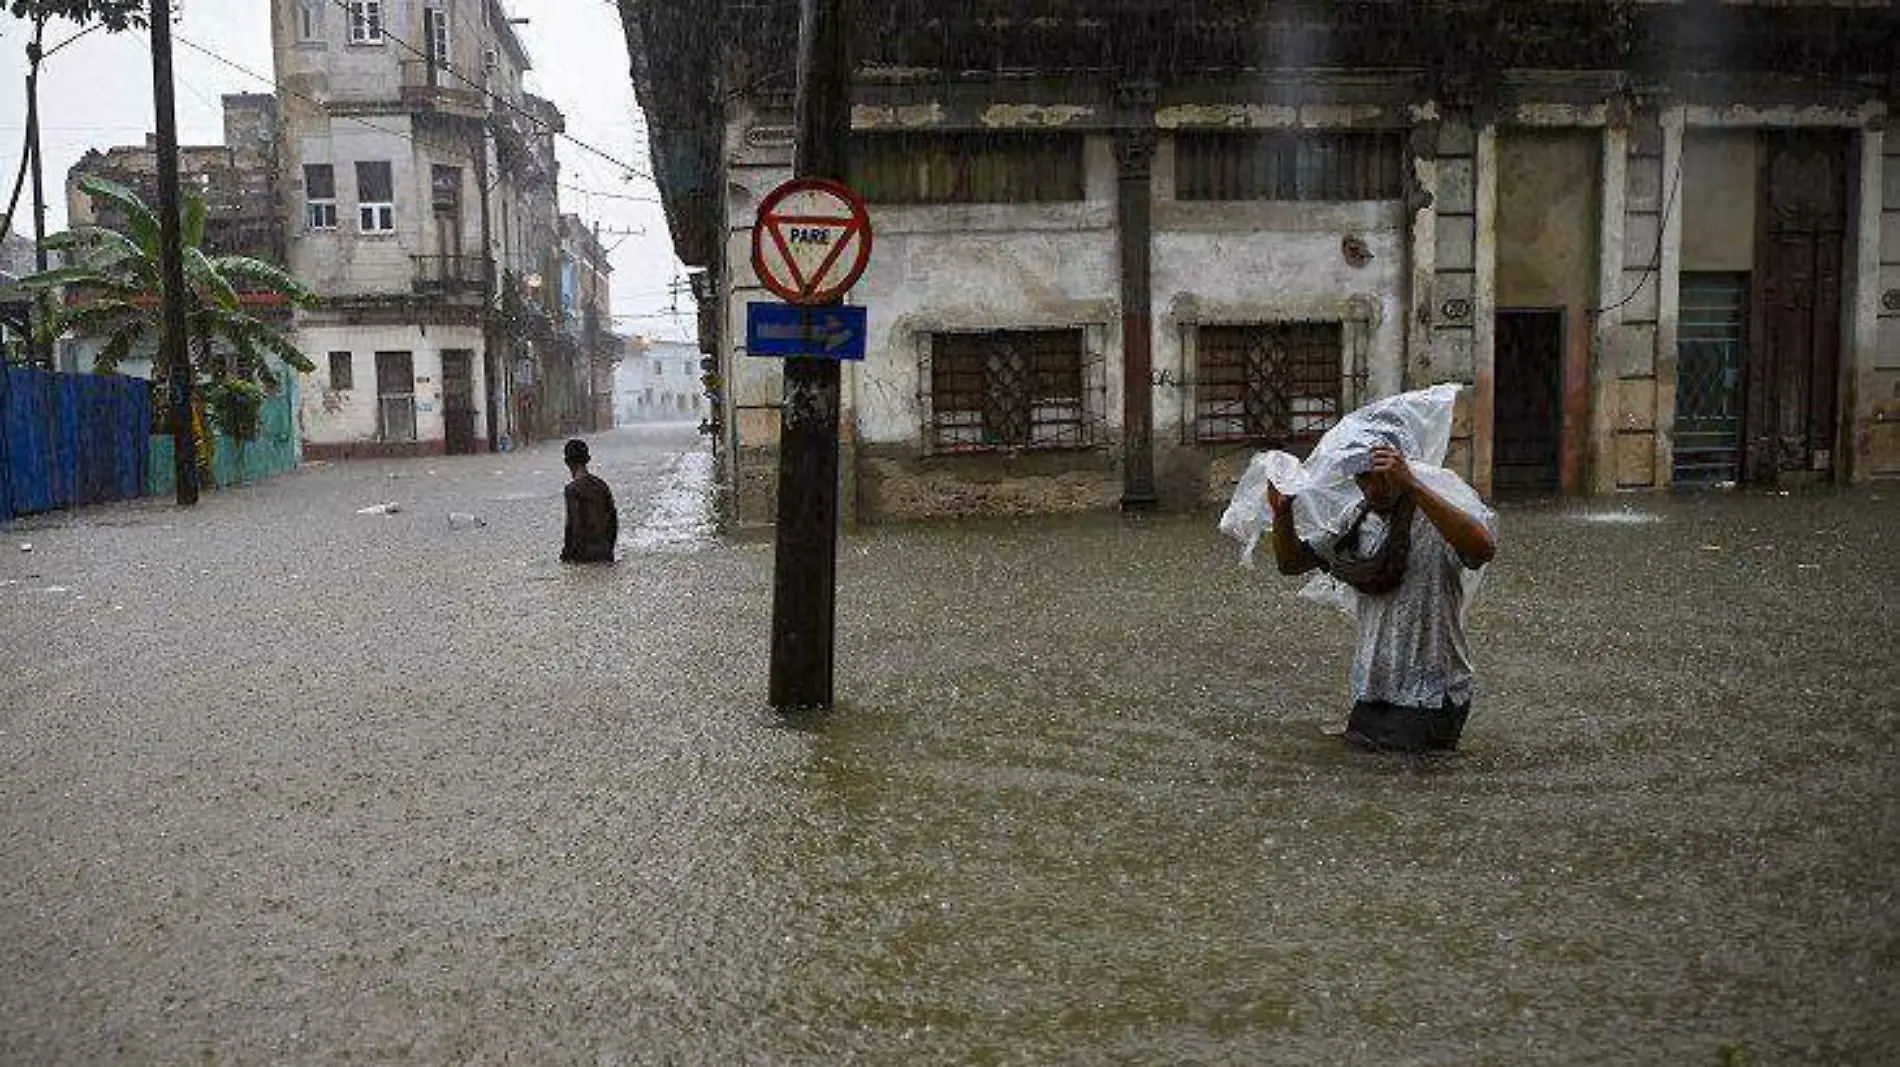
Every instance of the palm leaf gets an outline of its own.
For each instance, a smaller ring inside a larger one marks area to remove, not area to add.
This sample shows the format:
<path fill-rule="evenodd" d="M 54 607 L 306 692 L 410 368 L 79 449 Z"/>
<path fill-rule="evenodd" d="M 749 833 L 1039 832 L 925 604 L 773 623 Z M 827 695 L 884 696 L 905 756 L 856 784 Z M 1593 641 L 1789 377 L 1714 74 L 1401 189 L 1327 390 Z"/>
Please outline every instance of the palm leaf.
<path fill-rule="evenodd" d="M 21 278 L 16 282 L 19 287 L 30 292 L 55 289 L 70 285 L 97 285 L 107 281 L 91 266 L 67 266 L 48 270 Z"/>
<path fill-rule="evenodd" d="M 275 264 L 252 257 L 231 255 L 212 258 L 209 264 L 226 279 L 255 283 L 268 291 L 287 296 L 293 304 L 304 305 L 315 300 L 315 293 L 283 268 Z"/>
<path fill-rule="evenodd" d="M 251 340 L 259 349 L 276 356 L 284 363 L 300 373 L 313 373 L 316 365 L 281 333 L 251 319 L 255 328 L 251 334 Z"/>
<path fill-rule="evenodd" d="M 121 210 L 126 215 L 131 237 L 155 259 L 161 246 L 160 227 L 157 217 L 138 195 L 127 186 L 98 177 L 86 177 L 79 182 L 79 189 L 97 200 L 103 200 Z"/>
<path fill-rule="evenodd" d="M 113 334 L 94 359 L 94 369 L 96 373 L 108 374 L 117 372 L 120 362 L 127 358 L 138 343 L 146 335 L 149 324 L 147 320 L 140 319 L 126 324 Z"/>
<path fill-rule="evenodd" d="M 227 279 L 219 272 L 201 250 L 195 247 L 185 247 L 183 251 L 184 267 L 187 278 L 192 284 L 205 290 L 218 305 L 227 309 L 236 309 L 239 304 L 238 294 Z"/>
<path fill-rule="evenodd" d="M 86 334 L 100 334 L 116 328 L 129 319 L 150 319 L 150 311 L 129 301 L 118 299 L 101 299 L 86 304 L 65 306 L 57 309 L 48 322 L 47 328 L 54 337 L 71 330 Z"/>
<path fill-rule="evenodd" d="M 203 197 L 193 193 L 186 193 L 182 196 L 181 227 L 181 245 L 188 250 L 197 250 L 204 240 L 208 210 L 206 202 Z"/>

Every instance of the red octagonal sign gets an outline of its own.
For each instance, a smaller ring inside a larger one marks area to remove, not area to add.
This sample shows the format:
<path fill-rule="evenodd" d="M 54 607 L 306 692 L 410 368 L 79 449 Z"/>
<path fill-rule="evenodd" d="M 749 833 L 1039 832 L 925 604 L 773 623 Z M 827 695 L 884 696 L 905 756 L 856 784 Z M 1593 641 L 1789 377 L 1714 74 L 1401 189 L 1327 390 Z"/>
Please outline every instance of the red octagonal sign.
<path fill-rule="evenodd" d="M 839 302 L 866 270 L 872 246 L 872 229 L 864 201 L 845 185 L 825 179 L 794 179 L 778 187 L 761 202 L 752 236 L 752 262 L 762 285 L 785 302 L 803 307 Z"/>

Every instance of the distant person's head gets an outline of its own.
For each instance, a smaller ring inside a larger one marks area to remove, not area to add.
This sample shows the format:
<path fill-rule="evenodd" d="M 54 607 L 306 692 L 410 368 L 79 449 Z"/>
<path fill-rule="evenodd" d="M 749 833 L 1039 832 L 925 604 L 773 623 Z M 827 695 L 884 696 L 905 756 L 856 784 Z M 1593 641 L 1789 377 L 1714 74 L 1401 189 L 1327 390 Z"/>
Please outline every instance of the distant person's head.
<path fill-rule="evenodd" d="M 590 461 L 590 453 L 587 445 L 582 439 L 570 439 L 564 447 L 564 459 L 571 472 L 578 474 L 584 469 Z"/>

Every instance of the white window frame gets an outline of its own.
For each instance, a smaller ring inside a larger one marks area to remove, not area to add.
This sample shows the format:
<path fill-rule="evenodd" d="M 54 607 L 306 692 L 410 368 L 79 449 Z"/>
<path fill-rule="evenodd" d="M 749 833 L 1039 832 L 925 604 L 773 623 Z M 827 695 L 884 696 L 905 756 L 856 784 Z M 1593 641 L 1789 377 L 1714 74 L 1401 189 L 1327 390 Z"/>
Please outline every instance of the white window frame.
<path fill-rule="evenodd" d="M 305 188 L 306 194 L 305 227 L 311 231 L 335 231 L 338 227 L 338 207 L 335 192 L 335 167 L 331 164 L 305 164 Z M 314 197 L 309 195 L 309 171 L 311 167 L 328 167 L 331 173 L 330 197 Z"/>
<path fill-rule="evenodd" d="M 431 28 L 424 43 L 431 63 L 445 71 L 451 69 L 452 49 L 452 34 L 450 8 L 443 0 L 428 0 L 424 8 L 425 27 Z"/>
<path fill-rule="evenodd" d="M 323 41 L 322 10 L 326 0 L 299 0 L 297 12 L 299 42 L 304 44 Z"/>
<path fill-rule="evenodd" d="M 385 38 L 384 5 L 383 0 L 348 0 L 349 30 L 349 40 L 352 45 L 383 45 Z"/>
<path fill-rule="evenodd" d="M 360 169 L 357 174 L 358 214 L 359 232 L 366 235 L 382 235 L 395 233 L 394 201 L 362 200 L 362 180 Z M 390 193 L 393 198 L 394 188 L 393 165 L 386 161 L 362 161 L 379 163 L 391 169 Z"/>

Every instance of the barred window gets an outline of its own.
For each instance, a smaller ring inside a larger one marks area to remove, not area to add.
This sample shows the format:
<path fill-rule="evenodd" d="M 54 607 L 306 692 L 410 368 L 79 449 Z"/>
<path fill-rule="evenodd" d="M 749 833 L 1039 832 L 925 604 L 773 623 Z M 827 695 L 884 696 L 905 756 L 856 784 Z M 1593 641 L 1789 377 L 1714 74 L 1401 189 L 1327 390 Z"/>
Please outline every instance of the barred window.
<path fill-rule="evenodd" d="M 1195 429 L 1198 442 L 1255 442 L 1309 446 L 1338 421 L 1343 409 L 1342 332 L 1338 322 L 1295 322 L 1254 325 L 1201 326 L 1196 336 L 1198 367 L 1195 384 Z"/>
<path fill-rule="evenodd" d="M 1403 136 L 1395 131 L 1219 133 L 1207 132 L 1184 133 L 1176 138 L 1177 199 L 1191 201 L 1340 201 L 1393 200 L 1402 197 L 1404 167 Z"/>
<path fill-rule="evenodd" d="M 853 138 L 849 164 L 851 184 L 868 202 L 888 204 L 996 203 L 1080 201 L 1085 197 L 1083 141 L 1079 135 L 1059 134 L 869 134 Z"/>
<path fill-rule="evenodd" d="M 941 451 L 968 451 L 1083 448 L 1094 444 L 1094 409 L 1084 333 L 1081 329 L 935 334 L 931 340 L 929 376 L 932 448 Z"/>

